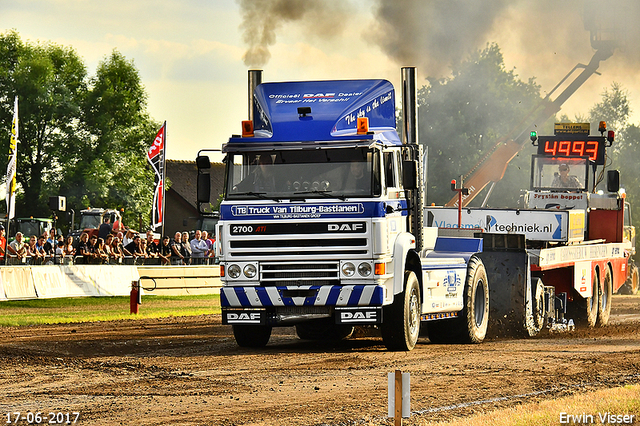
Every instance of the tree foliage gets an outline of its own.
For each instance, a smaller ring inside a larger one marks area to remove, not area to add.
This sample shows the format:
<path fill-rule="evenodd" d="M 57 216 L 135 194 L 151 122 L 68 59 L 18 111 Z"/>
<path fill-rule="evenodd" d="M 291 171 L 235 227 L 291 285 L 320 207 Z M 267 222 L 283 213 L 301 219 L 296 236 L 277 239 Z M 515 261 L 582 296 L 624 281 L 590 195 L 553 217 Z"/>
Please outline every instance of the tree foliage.
<path fill-rule="evenodd" d="M 67 206 L 76 210 L 88 207 L 123 208 L 129 221 L 141 215 L 148 219 L 152 196 L 153 176 L 146 166 L 145 152 L 159 125 L 151 120 L 146 111 L 146 93 L 134 64 L 116 51 L 100 63 L 94 77 L 89 78 L 84 62 L 73 49 L 50 43 L 30 43 L 21 40 L 17 32 L 0 33 L 0 149 L 7 154 L 14 98 L 17 94 L 19 101 L 20 133 L 18 151 L 17 179 L 20 189 L 16 206 L 17 216 L 49 216 L 48 196 L 62 195 L 67 197 Z M 0 170 L 6 170 L 7 156 L 0 156 Z"/>
<path fill-rule="evenodd" d="M 429 84 L 418 92 L 420 141 L 428 147 L 429 158 L 428 189 L 428 201 L 441 205 L 453 197 L 449 183 L 470 171 L 497 140 L 523 119 L 527 112 L 540 101 L 540 89 L 533 78 L 526 82 L 521 81 L 513 70 L 506 70 L 501 52 L 497 44 L 489 44 L 483 50 L 474 52 L 467 60 L 454 68 L 451 77 L 441 79 L 427 78 Z M 513 205 L 521 190 L 528 186 L 528 165 L 531 148 L 527 147 L 521 157 L 514 159 L 507 173 L 509 177 L 498 184 L 503 188 L 492 196 L 492 203 L 496 206 Z M 517 173 L 510 172 L 515 168 Z"/>

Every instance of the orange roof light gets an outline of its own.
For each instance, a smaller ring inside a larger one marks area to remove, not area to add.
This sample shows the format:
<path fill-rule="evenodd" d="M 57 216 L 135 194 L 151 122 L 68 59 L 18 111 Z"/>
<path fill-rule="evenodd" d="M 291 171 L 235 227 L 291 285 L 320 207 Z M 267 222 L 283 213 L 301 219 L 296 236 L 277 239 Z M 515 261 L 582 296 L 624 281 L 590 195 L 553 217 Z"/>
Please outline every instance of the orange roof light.
<path fill-rule="evenodd" d="M 357 134 L 359 135 L 363 135 L 368 133 L 369 131 L 369 127 L 368 118 L 366 117 L 359 117 L 357 120 Z"/>
<path fill-rule="evenodd" d="M 242 137 L 252 137 L 254 136 L 254 132 L 253 121 L 249 120 L 243 120 L 242 123 Z"/>
<path fill-rule="evenodd" d="M 605 121 L 600 121 L 599 124 L 599 128 L 598 130 L 602 133 L 603 133 L 607 130 L 607 126 Z"/>

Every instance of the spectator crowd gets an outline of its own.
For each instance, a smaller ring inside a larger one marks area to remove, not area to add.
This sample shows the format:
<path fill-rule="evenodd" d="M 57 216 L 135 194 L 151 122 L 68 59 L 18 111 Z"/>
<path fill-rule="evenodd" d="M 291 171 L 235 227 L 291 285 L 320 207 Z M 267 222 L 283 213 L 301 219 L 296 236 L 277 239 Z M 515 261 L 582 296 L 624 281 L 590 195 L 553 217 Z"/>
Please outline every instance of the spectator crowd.
<path fill-rule="evenodd" d="M 212 265 L 216 263 L 214 244 L 216 240 L 205 231 L 196 230 L 191 239 L 189 232 L 177 232 L 172 239 L 167 235 L 156 241 L 153 231 L 147 231 L 143 238 L 140 234 L 130 229 L 123 231 L 115 231 L 106 219 L 95 234 L 82 233 L 76 242 L 72 236 L 65 238 L 61 235 L 57 235 L 54 229 L 40 236 L 24 236 L 21 232 L 17 232 L 13 241 L 7 245 L 4 226 L 0 224 L 0 264 L 18 265 L 69 264 L 99 264 L 158 265 Z"/>

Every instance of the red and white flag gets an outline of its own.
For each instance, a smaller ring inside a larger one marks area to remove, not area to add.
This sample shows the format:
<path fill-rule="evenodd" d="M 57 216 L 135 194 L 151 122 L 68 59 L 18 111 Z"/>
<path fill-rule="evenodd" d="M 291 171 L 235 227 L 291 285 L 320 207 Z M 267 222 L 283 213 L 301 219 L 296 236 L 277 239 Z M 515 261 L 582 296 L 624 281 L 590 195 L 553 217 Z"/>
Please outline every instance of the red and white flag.
<path fill-rule="evenodd" d="M 154 141 L 148 152 L 148 160 L 155 172 L 155 186 L 151 222 L 151 226 L 155 229 L 163 224 L 164 218 L 164 200 L 165 164 L 166 121 L 158 132 Z"/>

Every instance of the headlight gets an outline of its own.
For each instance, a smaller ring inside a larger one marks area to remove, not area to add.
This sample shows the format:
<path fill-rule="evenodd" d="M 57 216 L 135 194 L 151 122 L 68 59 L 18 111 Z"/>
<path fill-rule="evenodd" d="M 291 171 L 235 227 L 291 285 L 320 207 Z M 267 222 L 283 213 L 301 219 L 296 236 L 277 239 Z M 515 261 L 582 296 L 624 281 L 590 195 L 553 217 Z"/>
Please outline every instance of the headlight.
<path fill-rule="evenodd" d="M 233 264 L 229 266 L 227 270 L 227 273 L 229 277 L 235 279 L 239 277 L 241 272 L 241 270 L 239 266 L 235 264 Z"/>
<path fill-rule="evenodd" d="M 350 262 L 347 262 L 342 265 L 342 272 L 345 276 L 350 277 L 354 275 L 355 273 L 355 266 L 354 264 Z"/>
<path fill-rule="evenodd" d="M 370 264 L 365 262 L 358 264 L 358 272 L 361 276 L 366 277 L 367 277 L 371 274 L 372 270 L 372 268 Z"/>
<path fill-rule="evenodd" d="M 257 270 L 254 264 L 246 264 L 243 270 L 244 275 L 248 278 L 253 278 L 256 276 Z"/>

